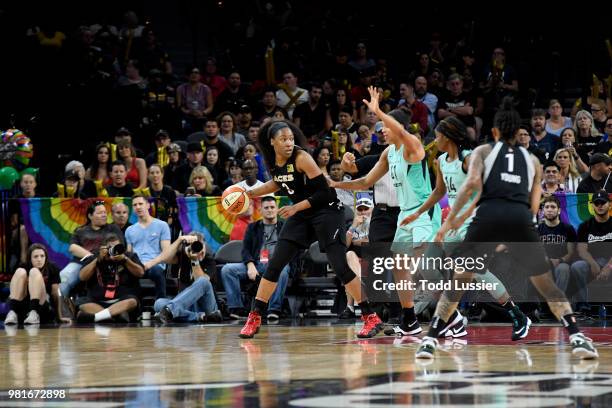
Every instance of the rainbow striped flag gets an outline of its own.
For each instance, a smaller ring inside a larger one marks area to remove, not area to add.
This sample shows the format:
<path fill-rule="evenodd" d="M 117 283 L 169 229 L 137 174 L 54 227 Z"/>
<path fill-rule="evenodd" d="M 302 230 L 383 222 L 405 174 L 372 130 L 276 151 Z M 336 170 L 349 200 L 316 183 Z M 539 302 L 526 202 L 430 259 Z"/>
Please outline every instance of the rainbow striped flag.
<path fill-rule="evenodd" d="M 86 211 L 92 201 L 104 201 L 108 211 L 108 221 L 111 222 L 111 205 L 121 201 L 131 208 L 131 198 L 110 198 L 85 200 L 64 198 L 33 198 L 31 199 L 19 199 L 25 227 L 31 242 L 44 244 L 49 250 L 50 259 L 62 268 L 72 259 L 68 249 L 73 232 L 86 222 Z M 240 234 L 249 223 L 261 218 L 260 199 L 252 199 L 252 206 L 246 214 L 237 216 L 224 212 L 219 197 L 180 197 L 177 199 L 179 210 L 179 221 L 184 234 L 193 231 L 202 232 L 210 248 L 215 251 L 222 245 L 230 240 L 233 234 Z M 589 203 L 591 194 L 558 194 L 562 209 L 561 216 L 562 221 L 572 225 L 575 229 L 593 215 L 593 210 Z M 290 204 L 288 197 L 276 197 L 279 207 Z M 137 222 L 135 214 L 131 212 L 129 221 L 133 223 Z"/>
<path fill-rule="evenodd" d="M 77 228 L 85 224 L 87 220 L 87 208 L 95 201 L 104 201 L 107 211 L 108 222 L 112 223 L 111 211 L 112 205 L 116 203 L 124 203 L 131 209 L 131 198 L 104 198 L 83 200 L 70 198 L 32 198 L 30 199 L 19 199 L 24 225 L 29 238 L 32 243 L 41 243 L 47 247 L 50 259 L 60 267 L 65 266 L 72 257 L 68 250 L 72 235 Z M 129 222 L 133 223 L 137 221 L 136 215 L 131 212 Z"/>
<path fill-rule="evenodd" d="M 72 235 L 77 228 L 85 224 L 87 220 L 87 209 L 93 201 L 104 201 L 108 215 L 108 223 L 112 222 L 111 211 L 112 205 L 119 202 L 124 203 L 130 208 L 129 223 L 137 223 L 137 217 L 131 210 L 131 198 L 106 198 L 85 200 L 68 198 L 33 198 L 31 199 L 19 199 L 24 225 L 29 238 L 32 243 L 41 243 L 48 248 L 50 260 L 62 267 L 69 263 L 72 257 L 68 250 Z M 207 197 L 203 198 L 185 197 L 178 198 L 179 220 L 184 234 L 195 230 L 203 233 L 209 246 L 214 251 L 229 240 L 233 233 L 239 233 L 238 227 L 242 225 L 244 229 L 248 223 L 261 218 L 259 198 L 252 200 L 253 204 L 249 212 L 242 216 L 235 216 L 225 213 L 220 203 L 220 197 Z M 277 197 L 277 203 L 281 206 L 290 204 L 290 200 L 286 197 Z M 152 205 L 152 214 L 155 215 L 155 198 L 149 198 Z"/>
<path fill-rule="evenodd" d="M 193 197 L 179 197 L 177 200 L 179 211 L 179 219 L 184 235 L 196 230 L 203 234 L 207 243 L 213 251 L 216 251 L 220 246 L 229 241 L 233 233 L 240 235 L 238 229 L 243 228 L 251 222 L 261 219 L 261 200 L 258 198 L 251 200 L 252 205 L 249 210 L 245 214 L 238 216 L 230 214 L 224 211 L 222 206 L 220 197 L 205 197 L 201 198 Z M 288 197 L 276 197 L 279 208 L 291 203 Z"/>

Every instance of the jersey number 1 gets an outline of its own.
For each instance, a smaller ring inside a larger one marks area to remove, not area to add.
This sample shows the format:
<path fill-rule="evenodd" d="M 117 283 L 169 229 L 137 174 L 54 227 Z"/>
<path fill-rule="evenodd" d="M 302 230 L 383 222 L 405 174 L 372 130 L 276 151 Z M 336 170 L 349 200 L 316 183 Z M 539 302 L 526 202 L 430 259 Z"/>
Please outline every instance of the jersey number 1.
<path fill-rule="evenodd" d="M 512 154 L 506 154 L 505 156 L 508 160 L 508 172 L 512 173 L 514 169 L 514 155 Z"/>

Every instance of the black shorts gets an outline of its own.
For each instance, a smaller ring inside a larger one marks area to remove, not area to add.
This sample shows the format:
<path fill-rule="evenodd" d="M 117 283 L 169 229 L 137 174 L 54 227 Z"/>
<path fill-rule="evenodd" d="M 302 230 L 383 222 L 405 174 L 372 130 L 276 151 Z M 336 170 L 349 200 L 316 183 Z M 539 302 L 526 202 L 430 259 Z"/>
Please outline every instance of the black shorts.
<path fill-rule="evenodd" d="M 361 258 L 363 257 L 362 250 L 363 249 L 362 246 L 359 246 L 351 244 L 348 248 L 347 251 L 354 251 L 357 256 L 357 257 Z"/>
<path fill-rule="evenodd" d="M 87 296 L 78 297 L 75 303 L 77 307 L 89 303 L 94 303 L 106 308 L 120 301 L 130 299 L 135 299 L 139 305 L 140 301 L 137 295 L 131 289 L 123 287 L 118 287 L 114 299 L 106 299 L 102 296 L 97 293 L 88 292 Z"/>
<path fill-rule="evenodd" d="M 343 211 L 329 208 L 323 208 L 311 214 L 304 214 L 304 212 L 299 212 L 287 219 L 280 233 L 279 240 L 285 240 L 293 242 L 300 247 L 305 249 L 309 247 L 312 242 L 318 241 L 321 251 L 334 242 L 338 242 L 346 247 L 346 228 Z"/>
<path fill-rule="evenodd" d="M 392 243 L 394 238 L 397 227 L 398 216 L 400 212 L 399 207 L 390 207 L 386 209 L 377 208 L 374 208 L 370 222 L 368 238 L 369 236 L 369 242 L 375 243 L 386 242 Z"/>
<path fill-rule="evenodd" d="M 547 260 L 546 253 L 537 231 L 531 220 L 531 212 L 523 204 L 511 205 L 507 204 L 490 211 L 486 207 L 484 212 L 478 209 L 477 215 L 468 227 L 464 241 L 453 248 L 453 256 L 468 257 L 485 257 L 490 258 L 496 250 L 502 250 L 510 255 L 518 270 L 524 270 L 528 276 L 535 276 L 543 274 L 550 270 L 550 265 Z M 495 213 L 495 217 L 489 216 Z M 486 272 L 485 268 L 482 273 Z"/>

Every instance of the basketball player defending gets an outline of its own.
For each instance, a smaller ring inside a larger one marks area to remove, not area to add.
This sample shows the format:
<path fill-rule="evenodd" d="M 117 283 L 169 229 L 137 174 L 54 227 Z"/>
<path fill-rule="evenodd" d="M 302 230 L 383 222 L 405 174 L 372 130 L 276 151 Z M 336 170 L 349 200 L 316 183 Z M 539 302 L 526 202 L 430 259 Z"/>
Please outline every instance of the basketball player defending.
<path fill-rule="evenodd" d="M 436 143 L 439 151 L 444 153 L 434 162 L 436 173 L 436 186 L 430 197 L 417 211 L 401 221 L 399 225 L 406 225 L 412 223 L 422 214 L 427 212 L 447 194 L 450 208 L 454 205 L 459 190 L 467 178 L 467 171 L 472 150 L 467 134 L 467 128 L 457 117 L 448 117 L 440 122 L 435 129 Z M 503 283 L 494 275 L 489 270 L 478 278 L 495 289 L 489 291 L 491 295 L 502 306 L 513 322 L 513 329 L 512 340 L 517 340 L 527 336 L 531 321 L 512 301 Z M 460 230 L 448 234 L 444 237 L 445 249 L 432 245 L 425 252 L 425 257 L 444 257 L 444 251 L 451 252 L 466 236 L 467 229 L 473 218 L 473 211 L 477 200 L 477 196 L 471 196 L 468 201 L 469 207 L 458 216 L 463 220 Z M 456 309 L 448 320 L 448 325 L 438 334 L 448 337 L 462 337 L 467 335 L 462 317 Z M 421 273 L 424 278 L 430 281 L 441 281 L 444 277 L 440 271 L 433 269 L 422 269 Z"/>
<path fill-rule="evenodd" d="M 385 135 L 389 145 L 382 153 L 379 160 L 367 175 L 356 180 L 339 182 L 329 181 L 332 187 L 353 190 L 365 190 L 371 187 L 389 171 L 395 189 L 401 211 L 397 221 L 402 220 L 412 213 L 424 203 L 432 192 L 424 149 L 420 139 L 406 131 L 403 126 L 391 116 L 383 112 L 379 106 L 379 96 L 376 88 L 369 87 L 370 101 L 362 101 L 385 123 L 382 131 Z M 421 214 L 409 227 L 397 227 L 391 248 L 392 252 L 405 254 L 409 256 L 418 257 L 424 253 L 424 243 L 430 241 L 433 237 L 435 212 Z M 414 297 L 413 290 L 398 290 L 398 295 L 402 308 L 402 313 L 400 317 L 400 324 L 390 329 L 385 330 L 385 334 L 399 336 L 416 335 L 422 331 L 414 311 Z M 402 270 L 395 267 L 393 274 L 396 282 L 410 280 L 416 271 Z"/>
<path fill-rule="evenodd" d="M 307 248 L 315 239 L 326 253 L 332 267 L 348 292 L 361 307 L 364 324 L 357 336 L 361 338 L 374 337 L 384 326 L 379 317 L 373 312 L 369 303 L 362 293 L 362 282 L 349 267 L 346 260 L 346 235 L 342 205 L 337 198 L 335 190 L 330 188 L 320 169 L 310 154 L 303 150 L 299 145 L 305 146 L 305 139 L 301 131 L 294 125 L 285 121 L 273 121 L 262 127 L 259 133 L 258 141 L 268 167 L 271 171 L 272 179 L 261 186 L 245 192 L 250 198 L 280 191 L 291 199 L 294 204 L 280 208 L 278 215 L 287 219 L 280 233 L 277 245 L 259 285 L 252 309 L 240 334 L 241 338 L 252 338 L 258 331 L 261 324 L 261 314 L 267 310 L 267 303 L 275 289 L 281 270 L 293 259 L 300 249 Z"/>
<path fill-rule="evenodd" d="M 457 230 L 460 226 L 458 216 L 474 192 L 481 195 L 477 212 L 466 233 L 465 241 L 461 243 L 456 254 L 463 256 L 482 256 L 487 243 L 506 243 L 518 266 L 531 273 L 530 280 L 547 302 L 550 309 L 568 331 L 573 355 L 583 359 L 597 358 L 598 354 L 590 339 L 580 332 L 571 307 L 565 296 L 554 283 L 543 246 L 540 241 L 533 221 L 538 210 L 541 196 L 541 167 L 538 159 L 516 143 L 516 134 L 520 124 L 520 116 L 512 108 L 512 99 L 506 98 L 501 109 L 495 114 L 493 135 L 497 142 L 477 147 L 472 154 L 467 179 L 460 190 L 449 216 L 436 236 L 436 241 L 440 241 L 450 229 Z M 463 291 L 444 291 L 438 304 L 427 334 L 416 352 L 416 358 L 432 359 L 438 344 L 437 338 L 439 332 L 456 309 Z M 472 281 L 473 273 L 454 274 L 455 284 L 461 285 Z M 528 243 L 519 247 L 515 243 Z M 515 252 L 520 248 L 520 254 Z"/>

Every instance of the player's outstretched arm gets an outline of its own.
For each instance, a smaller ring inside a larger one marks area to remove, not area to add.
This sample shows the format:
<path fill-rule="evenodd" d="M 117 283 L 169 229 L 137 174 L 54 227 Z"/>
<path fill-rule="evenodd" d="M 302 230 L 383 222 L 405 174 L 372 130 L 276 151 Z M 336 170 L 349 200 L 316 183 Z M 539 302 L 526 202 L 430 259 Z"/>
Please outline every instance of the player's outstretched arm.
<path fill-rule="evenodd" d="M 331 187 L 349 190 L 365 190 L 370 188 L 388 172 L 388 153 L 389 147 L 387 147 L 381 155 L 379 160 L 369 172 L 365 176 L 355 180 L 337 182 L 330 180 L 327 181 Z"/>
<path fill-rule="evenodd" d="M 276 182 L 270 180 L 262 185 L 253 189 L 246 191 L 246 193 L 249 198 L 253 198 L 277 192 L 280 189 Z"/>
<path fill-rule="evenodd" d="M 420 139 L 416 136 L 410 133 L 395 119 L 381 110 L 379 104 L 379 96 L 378 91 L 373 87 L 371 86 L 367 88 L 370 95 L 370 101 L 363 100 L 364 104 L 373 112 L 376 113 L 377 117 L 383 121 L 385 127 L 389 129 L 389 132 L 395 134 L 402 142 L 405 147 L 404 152 L 404 157 L 408 162 L 413 163 L 421 161 L 425 156 L 425 151 Z"/>

